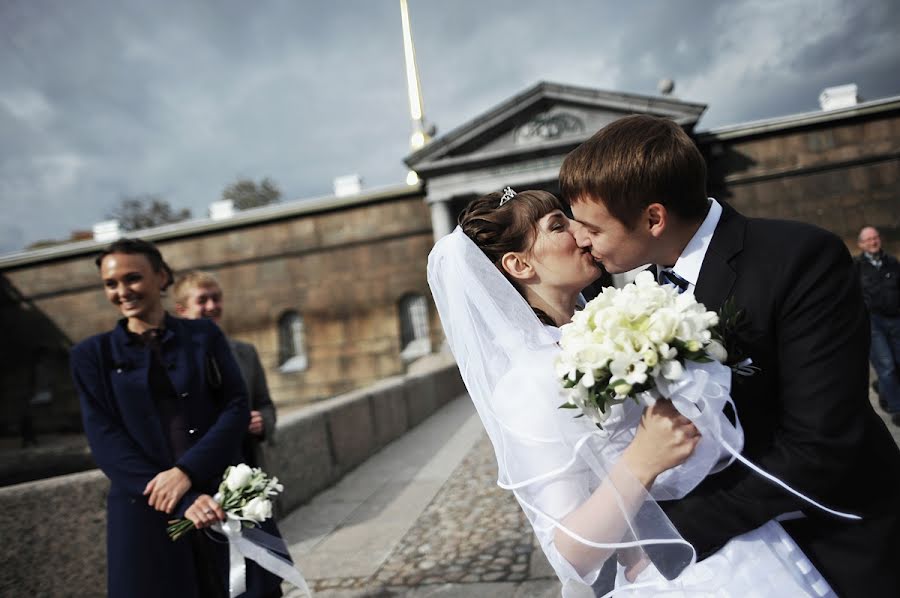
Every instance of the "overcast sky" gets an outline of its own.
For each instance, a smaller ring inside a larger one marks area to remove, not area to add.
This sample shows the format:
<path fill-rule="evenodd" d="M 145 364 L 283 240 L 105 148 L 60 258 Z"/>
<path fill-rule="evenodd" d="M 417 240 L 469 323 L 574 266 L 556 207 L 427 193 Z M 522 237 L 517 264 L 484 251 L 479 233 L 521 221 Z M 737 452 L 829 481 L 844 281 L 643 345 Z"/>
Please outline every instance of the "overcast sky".
<path fill-rule="evenodd" d="M 103 219 L 124 195 L 155 193 L 201 217 L 227 184 L 241 177 L 272 177 L 288 200 L 330 194 L 333 177 L 358 172 L 367 188 L 403 182 L 410 131 L 398 0 L 0 0 L 0 253 L 11 252 L 39 239 L 64 238 Z M 660 77 L 674 78 L 676 98 L 709 104 L 699 130 L 818 109 L 818 93 L 827 86 L 856 82 L 864 100 L 900 95 L 900 4 L 893 0 L 618 1 L 582 0 L 408 0 L 427 117 L 445 133 L 541 80 L 653 95 Z"/>

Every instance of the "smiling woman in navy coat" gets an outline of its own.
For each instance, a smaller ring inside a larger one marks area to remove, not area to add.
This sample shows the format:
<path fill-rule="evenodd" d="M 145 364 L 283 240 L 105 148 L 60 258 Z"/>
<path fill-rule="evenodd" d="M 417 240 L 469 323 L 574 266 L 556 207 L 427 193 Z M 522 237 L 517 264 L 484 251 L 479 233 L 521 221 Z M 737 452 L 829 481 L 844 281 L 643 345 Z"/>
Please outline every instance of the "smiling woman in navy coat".
<path fill-rule="evenodd" d="M 173 543 L 166 534 L 166 521 L 183 516 L 192 520 L 198 528 L 207 527 L 225 516 L 212 497 L 226 467 L 239 461 L 241 444 L 249 419 L 246 389 L 223 333 L 210 320 L 187 321 L 166 314 L 160 297 L 172 282 L 173 274 L 152 242 L 125 238 L 112 244 L 96 259 L 107 297 L 124 317 L 113 330 L 90 338 L 72 348 L 71 364 L 81 403 L 84 425 L 95 461 L 111 481 L 107 514 L 108 592 L 111 597 L 201 597 L 223 595 L 227 581 L 227 547 L 196 531 Z M 279 581 L 248 562 L 248 596 L 281 596 Z"/>

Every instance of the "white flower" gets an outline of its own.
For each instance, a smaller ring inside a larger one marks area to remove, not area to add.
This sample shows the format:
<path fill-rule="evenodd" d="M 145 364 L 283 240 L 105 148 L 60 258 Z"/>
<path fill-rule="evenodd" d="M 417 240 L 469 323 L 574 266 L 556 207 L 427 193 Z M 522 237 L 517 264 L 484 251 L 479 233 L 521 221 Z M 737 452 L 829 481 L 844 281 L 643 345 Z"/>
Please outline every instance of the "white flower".
<path fill-rule="evenodd" d="M 596 423 L 601 425 L 611 416 L 611 409 L 608 408 L 605 413 L 592 404 L 588 404 L 582 409 L 586 416 Z"/>
<path fill-rule="evenodd" d="M 652 273 L 648 270 L 643 270 L 636 275 L 634 282 L 635 287 L 640 288 L 647 288 L 651 287 L 658 286 L 656 282 L 655 278 Z"/>
<path fill-rule="evenodd" d="M 270 478 L 266 487 L 266 494 L 270 496 L 275 495 L 283 491 L 283 485 L 279 483 L 278 477 L 272 476 L 274 477 Z"/>
<path fill-rule="evenodd" d="M 573 404 L 583 409 L 588 399 L 588 390 L 584 387 L 580 385 L 570 388 L 567 394 L 569 403 Z"/>
<path fill-rule="evenodd" d="M 613 387 L 614 392 L 621 397 L 626 397 L 630 393 L 632 389 L 632 385 L 625 383 L 620 383 Z"/>
<path fill-rule="evenodd" d="M 579 383 L 586 388 L 590 388 L 594 386 L 595 382 L 594 376 L 592 370 L 588 369 L 584 374 Z"/>
<path fill-rule="evenodd" d="M 242 509 L 242 515 L 246 518 L 260 523 L 271 517 L 272 513 L 272 504 L 268 499 L 257 496 L 251 499 Z"/>
<path fill-rule="evenodd" d="M 649 325 L 648 336 L 653 343 L 668 343 L 674 338 L 679 328 L 679 323 L 680 317 L 674 310 L 665 308 L 660 308 L 651 315 L 649 319 Z"/>
<path fill-rule="evenodd" d="M 683 376 L 685 357 L 676 347 L 684 347 L 687 353 L 695 354 L 706 349 L 712 359 L 724 358 L 724 347 L 712 341 L 711 327 L 717 324 L 718 316 L 704 307 L 691 293 L 679 294 L 673 286 L 659 286 L 651 272 L 638 273 L 634 282 L 620 289 L 607 287 L 574 316 L 571 323 L 562 327 L 561 354 L 556 363 L 556 372 L 564 386 L 572 386 L 577 378 L 579 383 L 568 389 L 570 404 L 577 406 L 584 415 L 599 423 L 606 419 L 612 406 L 641 390 L 653 389 L 661 377 L 675 381 Z M 613 392 L 600 392 L 593 401 L 587 398 L 594 390 L 608 385 Z"/>
<path fill-rule="evenodd" d="M 671 380 L 677 380 L 681 378 L 683 374 L 683 365 L 678 361 L 673 359 L 661 362 L 661 372 L 664 378 Z"/>
<path fill-rule="evenodd" d="M 588 392 L 586 388 L 579 384 L 568 391 L 568 398 L 570 403 L 576 405 L 581 411 L 585 415 L 597 424 L 602 424 L 611 414 L 611 410 L 607 409 L 606 413 L 603 412 L 589 400 Z"/>
<path fill-rule="evenodd" d="M 658 348 L 659 355 L 661 360 L 674 359 L 677 355 L 677 351 L 674 347 L 670 347 L 667 343 L 662 343 Z"/>
<path fill-rule="evenodd" d="M 718 340 L 711 340 L 705 348 L 706 352 L 711 358 L 723 363 L 727 360 L 728 354 L 723 345 Z"/>
<path fill-rule="evenodd" d="M 236 491 L 246 485 L 251 479 L 253 475 L 253 470 L 247 465 L 242 463 L 235 466 L 230 467 L 229 471 L 226 478 L 225 483 L 228 489 L 232 491 Z"/>

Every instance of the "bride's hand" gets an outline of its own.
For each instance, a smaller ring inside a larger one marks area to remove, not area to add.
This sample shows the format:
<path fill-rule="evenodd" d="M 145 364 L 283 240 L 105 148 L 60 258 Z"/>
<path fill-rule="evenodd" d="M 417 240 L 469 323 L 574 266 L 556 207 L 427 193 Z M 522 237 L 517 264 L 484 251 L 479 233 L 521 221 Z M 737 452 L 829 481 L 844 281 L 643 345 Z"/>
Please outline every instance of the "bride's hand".
<path fill-rule="evenodd" d="M 627 581 L 631 583 L 635 582 L 637 578 L 651 563 L 645 551 L 640 547 L 631 547 L 617 550 L 617 560 L 625 569 L 624 574 Z"/>
<path fill-rule="evenodd" d="M 653 406 L 645 409 L 632 442 L 623 453 L 623 460 L 630 470 L 646 487 L 650 486 L 659 474 L 684 462 L 692 453 L 700 439 L 700 433 L 689 419 L 680 414 L 669 400 L 658 400 Z"/>

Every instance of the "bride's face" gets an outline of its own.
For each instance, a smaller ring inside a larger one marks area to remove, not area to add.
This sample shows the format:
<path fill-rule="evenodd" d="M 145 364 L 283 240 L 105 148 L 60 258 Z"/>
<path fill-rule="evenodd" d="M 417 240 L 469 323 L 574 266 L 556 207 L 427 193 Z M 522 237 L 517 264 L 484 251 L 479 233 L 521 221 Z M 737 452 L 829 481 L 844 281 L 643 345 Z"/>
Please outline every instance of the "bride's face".
<path fill-rule="evenodd" d="M 600 276 L 602 272 L 593 259 L 590 252 L 579 247 L 574 237 L 573 228 L 581 225 L 568 218 L 561 210 L 555 210 L 542 217 L 538 224 L 538 232 L 531 250 L 531 260 L 540 283 L 554 287 L 579 292 Z"/>

